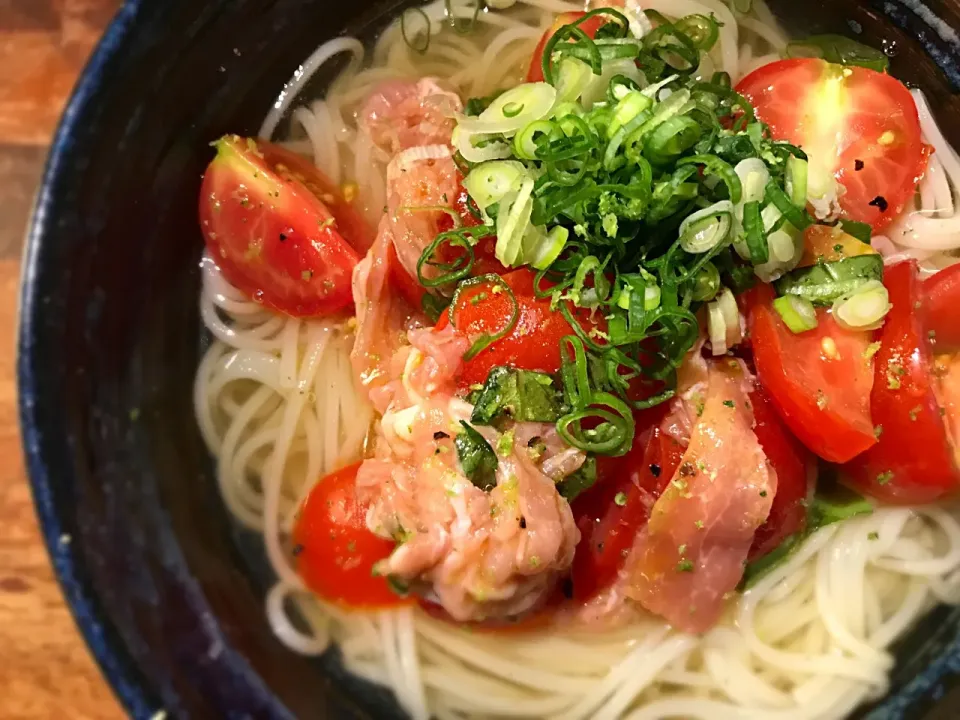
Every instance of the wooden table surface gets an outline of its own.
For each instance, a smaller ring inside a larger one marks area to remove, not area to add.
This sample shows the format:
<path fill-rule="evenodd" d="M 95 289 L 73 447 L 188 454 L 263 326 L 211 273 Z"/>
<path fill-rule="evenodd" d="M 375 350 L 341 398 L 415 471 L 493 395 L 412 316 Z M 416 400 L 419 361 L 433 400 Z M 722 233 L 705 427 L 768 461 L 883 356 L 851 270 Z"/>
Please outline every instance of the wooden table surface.
<path fill-rule="evenodd" d="M 9 720 L 71 717 L 75 720 L 109 720 L 125 716 L 88 651 L 63 600 L 41 540 L 24 471 L 17 420 L 14 348 L 19 260 L 30 207 L 53 129 L 74 81 L 104 27 L 120 4 L 120 0 L 0 0 L 0 198 L 3 204 L 0 214 L 0 717 Z"/>

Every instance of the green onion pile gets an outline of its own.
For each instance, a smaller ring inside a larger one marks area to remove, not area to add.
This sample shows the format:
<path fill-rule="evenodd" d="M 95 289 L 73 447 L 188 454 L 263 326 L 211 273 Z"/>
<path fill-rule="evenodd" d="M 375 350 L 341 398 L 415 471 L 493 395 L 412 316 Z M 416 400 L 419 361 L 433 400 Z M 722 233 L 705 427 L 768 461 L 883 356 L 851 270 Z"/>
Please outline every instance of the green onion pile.
<path fill-rule="evenodd" d="M 699 337 L 698 312 L 707 326 L 713 353 L 720 356 L 741 339 L 735 296 L 759 278 L 770 283 L 797 266 L 803 251 L 802 233 L 813 221 L 806 211 L 807 161 L 800 148 L 774 140 L 724 72 L 700 77 L 701 58 L 717 42 L 719 23 L 713 16 L 691 15 L 673 22 L 653 10 L 645 13 L 655 28 L 640 40 L 631 34 L 627 18 L 617 10 L 602 7 L 555 32 L 541 57 L 544 82 L 523 84 L 493 97 L 470 100 L 452 137 L 479 226 L 454 229 L 437 237 L 420 258 L 419 277 L 431 290 L 430 303 L 441 307 L 452 300 L 461 285 L 473 282 L 474 246 L 481 238 L 496 235 L 496 258 L 507 267 L 531 266 L 536 272 L 536 292 L 566 316 L 572 331 L 562 344 L 561 386 L 565 410 L 556 427 L 568 444 L 596 454 L 621 455 L 630 449 L 634 432 L 633 411 L 659 404 L 675 395 L 678 368 Z M 469 352 L 475 354 L 509 331 L 517 313 L 500 334 L 480 339 Z M 599 15 L 605 22 L 592 39 L 583 29 L 584 23 Z M 445 247 L 459 248 L 457 261 L 444 263 Z M 594 320 L 588 331 L 576 318 L 588 313 Z"/>

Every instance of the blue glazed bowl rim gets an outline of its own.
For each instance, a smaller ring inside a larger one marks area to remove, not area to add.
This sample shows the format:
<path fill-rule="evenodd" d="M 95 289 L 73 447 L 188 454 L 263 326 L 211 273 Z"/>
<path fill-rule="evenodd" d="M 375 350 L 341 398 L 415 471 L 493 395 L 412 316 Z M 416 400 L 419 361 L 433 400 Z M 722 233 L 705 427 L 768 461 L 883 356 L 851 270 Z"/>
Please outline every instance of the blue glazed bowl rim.
<path fill-rule="evenodd" d="M 28 474 L 42 535 L 63 593 L 86 643 L 120 701 L 132 717 L 151 718 L 162 709 L 144 682 L 118 636 L 108 637 L 108 630 L 113 630 L 113 623 L 102 610 L 94 592 L 79 579 L 77 570 L 82 561 L 73 551 L 57 509 L 58 502 L 41 446 L 44 432 L 35 414 L 40 378 L 36 375 L 33 361 L 36 330 L 34 323 L 36 306 L 39 300 L 34 288 L 39 269 L 41 244 L 53 219 L 51 210 L 57 199 L 52 191 L 60 174 L 63 161 L 71 152 L 81 117 L 95 99 L 104 70 L 122 54 L 122 43 L 134 27 L 141 0 L 125 0 L 103 35 L 81 74 L 64 111 L 51 145 L 35 202 L 27 235 L 20 280 L 17 358 L 18 403 L 22 440 Z"/>
<path fill-rule="evenodd" d="M 42 446 L 44 432 L 36 415 L 36 401 L 41 380 L 33 366 L 35 347 L 35 318 L 39 297 L 34 288 L 41 258 L 41 245 L 52 221 L 52 210 L 57 201 L 53 191 L 66 158 L 72 151 L 83 115 L 95 101 L 105 69 L 123 55 L 123 42 L 136 28 L 137 16 L 144 0 L 125 0 L 103 35 L 80 76 L 64 111 L 51 145 L 35 202 L 27 235 L 20 277 L 17 359 L 18 407 L 26 467 L 43 538 L 64 596 L 87 645 L 124 708 L 134 718 L 155 718 L 163 708 L 157 694 L 137 668 L 109 617 L 103 610 L 93 589 L 81 580 L 79 571 L 83 562 L 73 550 L 58 512 L 57 494 Z M 868 716 L 872 720 L 899 717 L 914 703 L 929 693 L 937 694 L 947 675 L 960 673 L 960 638 L 958 634 L 922 671 L 895 694 L 884 698 Z M 896 14 L 884 13 L 898 24 Z M 936 63 L 946 71 L 942 62 Z"/>

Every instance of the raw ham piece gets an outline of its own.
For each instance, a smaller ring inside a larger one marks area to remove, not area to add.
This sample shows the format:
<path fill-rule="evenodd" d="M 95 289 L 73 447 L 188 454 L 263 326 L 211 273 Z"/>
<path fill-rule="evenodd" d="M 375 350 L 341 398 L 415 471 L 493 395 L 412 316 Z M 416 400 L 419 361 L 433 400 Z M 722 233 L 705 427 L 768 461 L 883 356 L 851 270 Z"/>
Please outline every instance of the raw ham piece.
<path fill-rule="evenodd" d="M 703 632 L 714 625 L 723 611 L 725 597 L 738 586 L 755 532 L 768 516 L 776 489 L 776 475 L 765 456 L 752 429 L 754 420 L 748 397 L 749 383 L 739 363 L 730 359 L 711 364 L 705 397 L 695 399 L 698 419 L 691 432 L 689 446 L 670 484 L 654 505 L 648 524 L 638 537 L 624 570 L 625 594 L 685 632 Z"/>

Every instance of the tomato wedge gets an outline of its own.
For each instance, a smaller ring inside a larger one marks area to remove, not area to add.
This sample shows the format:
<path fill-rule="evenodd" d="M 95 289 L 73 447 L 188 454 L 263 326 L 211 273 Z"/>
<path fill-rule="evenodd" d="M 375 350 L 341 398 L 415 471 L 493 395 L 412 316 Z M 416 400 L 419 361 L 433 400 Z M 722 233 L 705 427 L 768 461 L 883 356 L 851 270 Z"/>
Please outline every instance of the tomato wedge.
<path fill-rule="evenodd" d="M 818 310 L 818 328 L 795 335 L 786 326 L 772 305 L 773 293 L 769 286 L 761 285 L 751 291 L 748 308 L 750 336 L 758 378 L 789 429 L 815 454 L 832 462 L 846 462 L 876 443 L 870 409 L 870 395 L 874 374 L 869 349 L 873 334 L 867 332 L 852 332 L 840 328 L 826 310 Z"/>
<path fill-rule="evenodd" d="M 338 189 L 306 160 L 268 142 L 227 135 L 216 142 L 217 154 L 204 174 L 199 207 L 201 226 L 208 250 L 228 280 L 247 295 L 274 310 L 296 316 L 327 316 L 352 307 L 351 277 L 360 255 L 371 245 L 375 235 L 356 209 L 343 199 Z"/>
<path fill-rule="evenodd" d="M 923 317 L 924 326 L 931 338 L 933 346 L 937 352 L 960 350 L 960 262 L 942 270 L 925 280 L 922 287 Z"/>
<path fill-rule="evenodd" d="M 356 496 L 356 478 L 360 462 L 336 471 L 320 480 L 312 490 L 301 509 L 293 534 L 297 569 L 307 586 L 324 600 L 353 608 L 375 608 L 395 606 L 408 602 L 392 591 L 385 578 L 373 575 L 373 566 L 393 551 L 396 543 L 379 537 L 367 529 L 365 520 L 367 508 L 358 502 Z"/>
<path fill-rule="evenodd" d="M 931 502 L 956 489 L 960 483 L 952 448 L 935 392 L 931 354 L 922 324 L 921 314 L 915 310 L 920 304 L 921 288 L 916 261 L 907 261 L 885 268 L 884 279 L 892 305 L 880 333 L 880 346 L 876 355 L 875 377 L 871 398 L 871 407 L 880 442 L 844 467 L 848 479 L 860 492 L 888 503 L 913 504 Z"/>
<path fill-rule="evenodd" d="M 534 273 L 526 267 L 506 274 L 498 282 L 484 281 L 462 290 L 453 309 L 457 331 L 471 338 L 496 334 L 506 327 L 513 309 L 509 294 L 500 286 L 501 282 L 511 289 L 517 304 L 518 319 L 506 336 L 494 342 L 463 364 L 458 381 L 461 387 L 484 383 L 492 367 L 503 366 L 553 373 L 559 371 L 561 362 L 560 347 L 562 338 L 573 333 L 571 326 L 560 312 L 551 309 L 549 299 L 537 299 L 534 294 Z M 578 314 L 583 328 L 589 330 L 593 326 L 584 310 Z M 436 329 L 442 329 L 450 323 L 449 312 L 443 312 Z"/>
<path fill-rule="evenodd" d="M 757 531 L 748 556 L 748 562 L 758 558 L 777 548 L 783 540 L 805 528 L 807 513 L 807 500 L 810 496 L 815 477 L 816 461 L 809 451 L 796 439 L 779 417 L 766 391 L 760 386 L 756 386 L 749 396 L 755 419 L 754 432 L 767 459 L 777 474 L 777 488 L 767 520 Z"/>
<path fill-rule="evenodd" d="M 927 155 L 921 136 L 917 109 L 908 89 L 892 76 L 861 67 L 847 67 L 812 58 L 777 61 L 761 67 L 741 80 L 736 89 L 755 105 L 758 118 L 769 124 L 774 137 L 800 146 L 810 158 L 809 176 L 811 192 L 826 187 L 833 176 L 847 191 L 838 198 L 841 208 L 848 218 L 871 224 L 878 232 L 897 216 L 913 194 L 917 183 L 925 171 Z"/>
<path fill-rule="evenodd" d="M 560 13 L 554 22 L 545 32 L 539 41 L 532 56 L 530 65 L 527 75 L 527 82 L 542 82 L 544 78 L 542 67 L 542 56 L 547 43 L 554 34 L 561 28 L 575 21 L 584 16 L 586 12 L 575 11 Z M 585 21 L 579 26 L 589 37 L 593 38 L 599 29 L 606 21 L 602 15 L 596 15 Z"/>
<path fill-rule="evenodd" d="M 663 432 L 660 425 L 667 408 L 660 406 L 653 415 L 653 424 L 636 437 L 630 452 L 619 458 L 600 458 L 598 469 L 599 480 L 593 487 L 576 499 L 573 508 L 575 520 L 581 534 L 572 565 L 573 599 L 585 602 L 614 582 L 638 533 L 648 520 L 652 507 L 670 481 L 679 465 L 685 449 L 672 437 Z M 650 419 L 645 420 L 637 413 L 638 428 Z"/>

